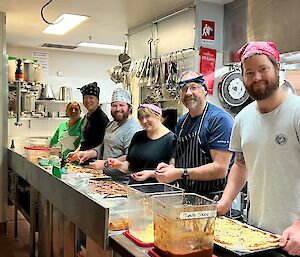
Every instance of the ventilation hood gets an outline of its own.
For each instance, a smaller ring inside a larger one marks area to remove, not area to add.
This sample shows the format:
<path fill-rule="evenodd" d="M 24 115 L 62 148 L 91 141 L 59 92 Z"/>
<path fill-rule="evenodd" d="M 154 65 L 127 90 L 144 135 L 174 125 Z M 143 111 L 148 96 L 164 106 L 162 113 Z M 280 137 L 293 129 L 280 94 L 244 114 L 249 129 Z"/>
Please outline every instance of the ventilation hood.
<path fill-rule="evenodd" d="M 248 41 L 271 41 L 275 42 L 280 53 L 283 54 L 289 53 L 289 58 L 281 60 L 287 63 L 289 59 L 300 63 L 300 55 L 298 54 L 300 50 L 300 42 L 299 38 L 300 32 L 300 21 L 299 16 L 300 4 L 300 0 L 262 0 L 237 0 L 224 5 L 224 64 L 228 64 L 239 61 L 235 52 Z M 296 57 L 290 57 L 294 52 L 297 53 Z"/>

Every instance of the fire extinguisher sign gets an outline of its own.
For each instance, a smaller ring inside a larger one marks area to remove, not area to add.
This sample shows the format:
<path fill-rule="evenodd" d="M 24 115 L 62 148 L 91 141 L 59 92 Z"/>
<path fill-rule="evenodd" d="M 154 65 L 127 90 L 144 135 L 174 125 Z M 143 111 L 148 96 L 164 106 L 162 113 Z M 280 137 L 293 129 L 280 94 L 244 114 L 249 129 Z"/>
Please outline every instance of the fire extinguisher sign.
<path fill-rule="evenodd" d="M 203 42 L 214 43 L 215 37 L 215 21 L 206 20 L 202 20 L 201 33 L 201 38 Z"/>

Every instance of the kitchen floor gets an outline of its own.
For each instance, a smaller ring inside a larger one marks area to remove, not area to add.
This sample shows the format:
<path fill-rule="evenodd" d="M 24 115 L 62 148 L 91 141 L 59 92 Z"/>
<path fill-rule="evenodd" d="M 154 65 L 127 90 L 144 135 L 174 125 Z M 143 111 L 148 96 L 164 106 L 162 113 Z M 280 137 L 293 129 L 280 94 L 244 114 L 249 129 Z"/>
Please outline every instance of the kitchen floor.
<path fill-rule="evenodd" d="M 18 238 L 19 239 L 15 240 L 14 235 L 14 205 L 10 205 L 8 208 L 7 215 L 8 219 L 7 226 L 7 235 L 3 234 L 0 234 L 0 257 L 29 257 L 29 240 L 30 226 L 26 219 L 22 215 L 19 211 L 18 214 Z"/>

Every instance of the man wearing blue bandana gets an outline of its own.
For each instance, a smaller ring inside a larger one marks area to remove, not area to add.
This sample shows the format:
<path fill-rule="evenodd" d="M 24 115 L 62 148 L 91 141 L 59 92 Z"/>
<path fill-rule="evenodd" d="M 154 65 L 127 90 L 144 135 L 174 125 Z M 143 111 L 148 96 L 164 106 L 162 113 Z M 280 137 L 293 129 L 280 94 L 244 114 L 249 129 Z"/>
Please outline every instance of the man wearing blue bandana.
<path fill-rule="evenodd" d="M 188 192 L 192 192 L 212 198 L 216 195 L 220 195 L 225 186 L 228 172 L 233 162 L 233 156 L 232 152 L 228 150 L 231 132 L 233 124 L 233 119 L 229 114 L 207 101 L 207 88 L 203 76 L 197 72 L 187 71 L 182 75 L 179 83 L 181 102 L 188 108 L 189 112 L 180 117 L 175 129 L 175 144 L 174 157 L 169 164 L 161 163 L 157 166 L 156 177 L 160 182 L 170 182 L 177 181 L 180 187 L 184 188 Z"/>

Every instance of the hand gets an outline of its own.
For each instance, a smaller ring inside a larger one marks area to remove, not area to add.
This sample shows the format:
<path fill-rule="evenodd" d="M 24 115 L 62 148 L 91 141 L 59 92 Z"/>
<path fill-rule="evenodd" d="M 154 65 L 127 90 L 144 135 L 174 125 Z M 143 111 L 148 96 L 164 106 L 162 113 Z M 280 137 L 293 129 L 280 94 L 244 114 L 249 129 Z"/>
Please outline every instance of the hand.
<path fill-rule="evenodd" d="M 217 214 L 221 216 L 221 215 L 225 215 L 231 206 L 231 202 L 226 202 L 222 197 L 217 203 Z"/>
<path fill-rule="evenodd" d="M 134 180 L 139 181 L 144 181 L 149 178 L 151 177 L 155 177 L 155 171 L 153 170 L 143 170 L 143 171 L 132 173 L 131 176 Z"/>
<path fill-rule="evenodd" d="M 77 160 L 78 160 L 77 152 L 72 152 L 68 153 L 68 154 L 65 161 L 68 162 L 73 162 Z"/>
<path fill-rule="evenodd" d="M 169 166 L 170 165 L 163 162 L 162 162 L 160 163 L 159 163 L 156 169 L 158 171 Z"/>
<path fill-rule="evenodd" d="M 104 162 L 106 161 L 102 160 L 96 160 L 96 161 L 89 163 L 89 167 L 93 169 L 99 170 L 103 170 L 104 168 Z"/>
<path fill-rule="evenodd" d="M 181 178 L 183 171 L 183 169 L 179 169 L 174 167 L 173 165 L 159 164 L 155 173 L 155 176 L 158 181 L 164 183 L 169 183 Z"/>
<path fill-rule="evenodd" d="M 279 242 L 279 246 L 283 247 L 283 250 L 287 252 L 291 255 L 300 255 L 300 220 L 297 220 L 289 227 L 284 231 L 281 238 Z"/>
<path fill-rule="evenodd" d="M 83 163 L 88 160 L 94 157 L 94 150 L 90 150 L 86 151 L 79 151 L 77 155 L 78 157 L 79 162 L 80 164 Z"/>
<path fill-rule="evenodd" d="M 114 158 L 108 158 L 107 160 L 107 164 L 109 168 L 116 169 L 120 169 L 121 165 L 122 165 L 122 161 L 119 160 Z"/>

